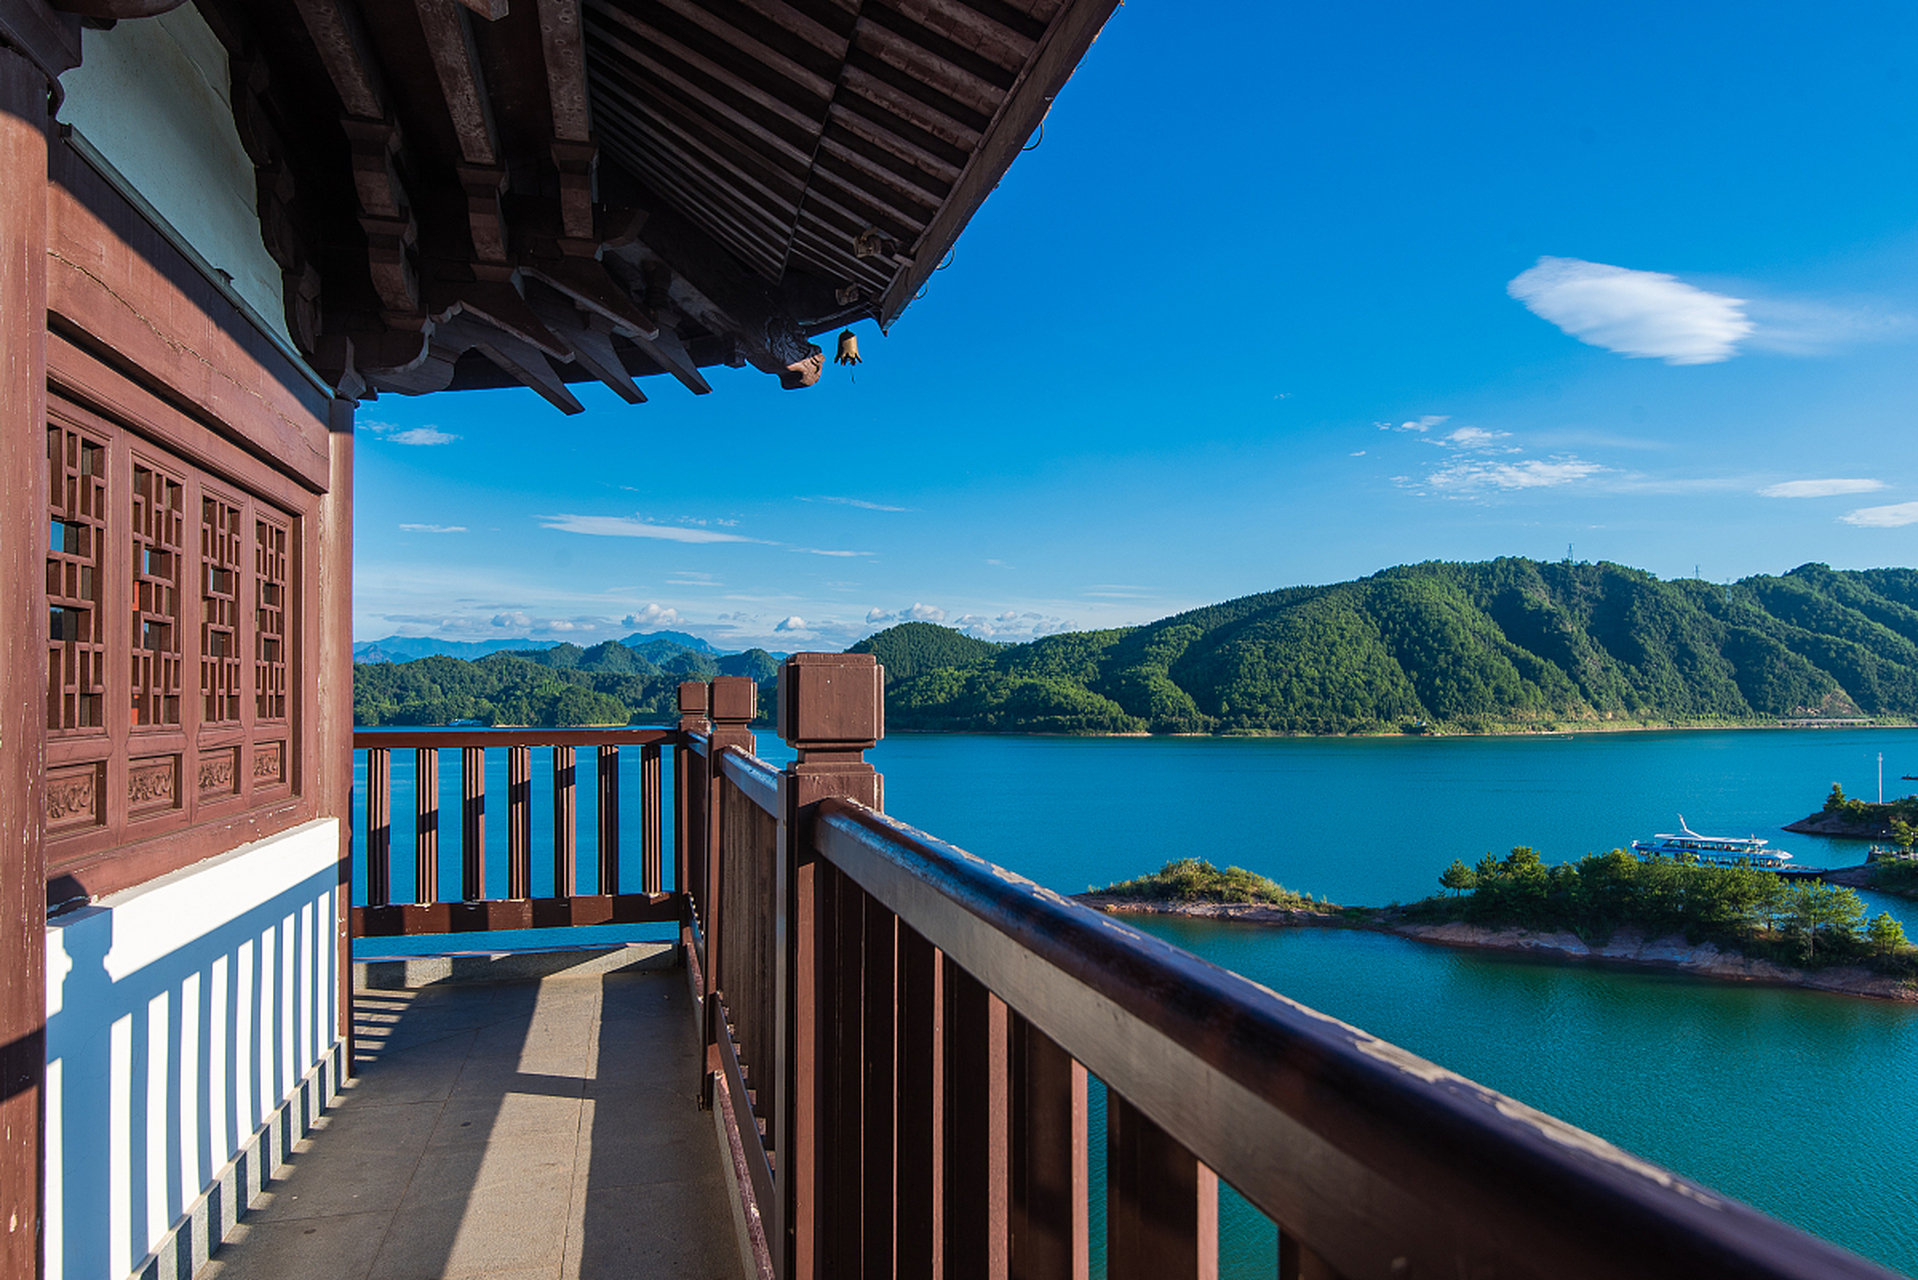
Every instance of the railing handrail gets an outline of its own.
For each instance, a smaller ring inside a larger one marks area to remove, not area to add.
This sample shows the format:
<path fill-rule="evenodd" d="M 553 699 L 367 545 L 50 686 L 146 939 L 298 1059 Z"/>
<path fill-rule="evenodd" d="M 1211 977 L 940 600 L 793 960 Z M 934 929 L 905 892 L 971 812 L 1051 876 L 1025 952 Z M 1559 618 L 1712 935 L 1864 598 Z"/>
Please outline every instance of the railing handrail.
<path fill-rule="evenodd" d="M 677 728 L 540 728 L 460 729 L 437 727 L 384 726 L 355 728 L 352 747 L 357 751 L 372 748 L 504 748 L 518 746 L 635 746 L 682 743 L 685 735 Z"/>
<path fill-rule="evenodd" d="M 721 773 L 738 787 L 743 795 L 764 812 L 777 817 L 780 811 L 779 799 L 780 771 L 760 758 L 745 753 L 737 748 L 721 748 L 719 755 Z"/>
<path fill-rule="evenodd" d="M 859 804 L 827 798 L 814 825 L 814 850 L 967 971 L 1344 1275 L 1455 1274 L 1496 1262 L 1498 1273 L 1580 1276 L 1890 1277 L 1892 1273 L 1546 1115 Z M 743 761 L 726 762 L 734 777 L 753 772 Z"/>

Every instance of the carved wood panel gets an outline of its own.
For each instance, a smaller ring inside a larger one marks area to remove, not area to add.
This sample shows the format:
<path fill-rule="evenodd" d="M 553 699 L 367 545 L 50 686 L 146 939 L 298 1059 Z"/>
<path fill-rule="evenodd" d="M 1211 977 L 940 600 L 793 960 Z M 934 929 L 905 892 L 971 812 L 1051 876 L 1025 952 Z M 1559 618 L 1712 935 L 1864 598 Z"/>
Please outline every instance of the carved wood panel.
<path fill-rule="evenodd" d="M 105 722 L 106 652 L 105 622 L 101 596 L 107 540 L 107 447 L 103 441 L 81 431 L 56 425 L 48 427 L 50 493 L 46 576 L 49 617 L 49 665 L 47 725 L 54 734 L 103 730 Z"/>
<path fill-rule="evenodd" d="M 180 584 L 184 547 L 184 485 L 175 477 L 136 461 L 133 468 L 131 527 L 132 618 L 131 721 L 134 726 L 180 725 L 183 677 Z"/>

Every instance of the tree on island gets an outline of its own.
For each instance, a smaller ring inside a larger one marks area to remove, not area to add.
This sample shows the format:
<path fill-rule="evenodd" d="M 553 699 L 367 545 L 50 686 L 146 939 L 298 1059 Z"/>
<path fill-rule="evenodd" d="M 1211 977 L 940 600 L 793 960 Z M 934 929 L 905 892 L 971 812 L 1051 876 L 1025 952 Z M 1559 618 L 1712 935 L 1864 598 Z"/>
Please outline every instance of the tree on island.
<path fill-rule="evenodd" d="M 1460 859 L 1455 859 L 1440 877 L 1442 886 L 1451 891 L 1455 897 L 1463 892 L 1475 889 L 1478 884 L 1478 874 Z"/>
<path fill-rule="evenodd" d="M 1818 933 L 1853 935 L 1864 920 L 1863 902 L 1854 891 L 1818 881 L 1809 881 L 1795 886 L 1790 891 L 1786 913 L 1787 929 L 1800 940 L 1807 960 L 1815 958 Z"/>
<path fill-rule="evenodd" d="M 1883 954 L 1893 953 L 1908 945 L 1908 939 L 1901 924 L 1887 912 L 1883 912 L 1867 926 L 1867 939 L 1873 950 Z"/>

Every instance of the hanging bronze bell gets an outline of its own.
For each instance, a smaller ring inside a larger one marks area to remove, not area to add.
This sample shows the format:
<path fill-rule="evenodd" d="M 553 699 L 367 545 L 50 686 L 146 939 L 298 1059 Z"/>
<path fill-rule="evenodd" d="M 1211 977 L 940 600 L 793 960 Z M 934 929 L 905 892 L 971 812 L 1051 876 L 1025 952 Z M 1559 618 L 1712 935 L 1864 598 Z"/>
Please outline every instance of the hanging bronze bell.
<path fill-rule="evenodd" d="M 837 350 L 834 360 L 837 365 L 857 365 L 862 363 L 856 336 L 852 330 L 846 328 L 838 335 Z"/>

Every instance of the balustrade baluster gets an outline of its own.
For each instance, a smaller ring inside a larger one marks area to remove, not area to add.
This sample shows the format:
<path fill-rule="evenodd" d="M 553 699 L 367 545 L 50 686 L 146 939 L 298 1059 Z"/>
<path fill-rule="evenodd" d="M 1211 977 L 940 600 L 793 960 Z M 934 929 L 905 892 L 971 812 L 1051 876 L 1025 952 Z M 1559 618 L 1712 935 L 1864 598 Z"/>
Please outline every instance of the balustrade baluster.
<path fill-rule="evenodd" d="M 651 894 L 663 893 L 661 823 L 661 750 L 657 744 L 646 744 L 641 748 L 642 864 L 642 891 Z"/>
<path fill-rule="evenodd" d="M 438 901 L 439 780 L 438 751 L 434 748 L 418 748 L 416 752 L 415 777 L 416 821 L 415 856 L 415 901 L 423 906 Z"/>
<path fill-rule="evenodd" d="M 531 881 L 531 749 L 525 746 L 515 746 L 508 749 L 508 874 L 507 897 L 511 899 L 529 899 L 533 896 Z"/>
<path fill-rule="evenodd" d="M 897 1280 L 928 1280 L 948 1274 L 943 1265 L 945 1145 L 944 1096 L 945 1047 L 944 1032 L 943 955 L 918 933 L 901 923 L 898 936 L 896 1181 L 898 1212 L 895 1224 Z"/>
<path fill-rule="evenodd" d="M 1009 1273 L 1008 1011 L 1004 1002 L 948 958 L 944 978 L 946 1002 L 946 1191 L 944 1255 L 947 1275 L 1005 1280 Z"/>
<path fill-rule="evenodd" d="M 576 850 L 577 802 L 575 749 L 571 746 L 555 746 L 553 750 L 553 842 L 554 896 L 561 898 L 570 898 L 576 895 Z"/>
<path fill-rule="evenodd" d="M 895 1078 L 897 1022 L 897 917 L 874 898 L 856 889 L 853 910 L 864 905 L 862 983 L 857 994 L 863 1014 L 861 1061 L 863 1071 L 860 1125 L 864 1145 L 862 1177 L 864 1204 L 863 1243 L 865 1276 L 878 1277 L 892 1275 L 897 1197 L 894 1161 L 897 1095 Z"/>
<path fill-rule="evenodd" d="M 485 749 L 480 747 L 462 748 L 462 897 L 466 902 L 484 899 L 485 815 Z"/>
<path fill-rule="evenodd" d="M 1108 1280 L 1217 1280 L 1217 1177 L 1190 1152 L 1114 1091 L 1108 1095 Z"/>
<path fill-rule="evenodd" d="M 368 904 L 384 906 L 390 901 L 391 885 L 391 748 L 374 747 L 367 750 L 366 831 L 367 840 L 366 874 L 366 895 Z"/>
<path fill-rule="evenodd" d="M 1338 1272 L 1281 1227 L 1278 1234 L 1279 1280 L 1343 1280 Z"/>
<path fill-rule="evenodd" d="M 597 749 L 598 863 L 597 893 L 609 896 L 618 893 L 619 869 L 619 750 L 617 746 L 602 744 Z"/>
<path fill-rule="evenodd" d="M 1013 1014 L 1011 1028 L 1011 1202 L 1012 1274 L 1022 1280 L 1086 1280 L 1089 1266 L 1087 1070 L 1028 1020 Z"/>

